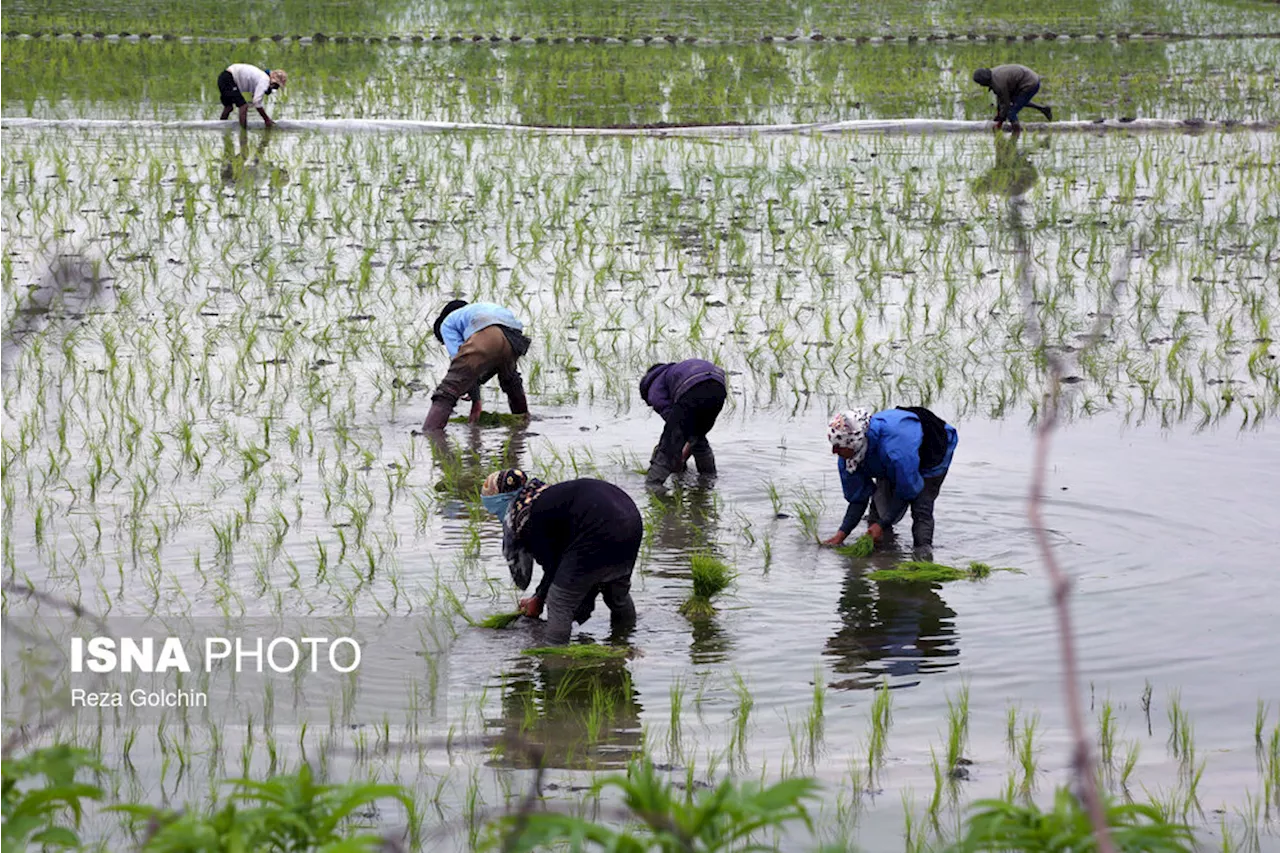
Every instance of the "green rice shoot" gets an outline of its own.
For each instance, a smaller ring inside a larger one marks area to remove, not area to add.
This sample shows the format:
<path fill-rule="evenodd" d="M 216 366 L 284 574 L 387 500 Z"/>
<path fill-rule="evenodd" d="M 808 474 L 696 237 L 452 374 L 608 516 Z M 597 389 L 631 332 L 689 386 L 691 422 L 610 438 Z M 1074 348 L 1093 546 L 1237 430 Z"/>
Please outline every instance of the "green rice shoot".
<path fill-rule="evenodd" d="M 572 645 L 528 648 L 522 651 L 522 654 L 539 657 L 562 658 L 577 661 L 585 662 L 615 660 L 620 660 L 628 656 L 629 650 L 623 647 L 586 643 L 580 643 Z"/>
<path fill-rule="evenodd" d="M 712 556 L 704 554 L 696 554 L 691 557 L 690 563 L 693 585 L 693 597 L 709 600 L 724 591 L 734 579 L 735 573 L 722 561 Z"/>
<path fill-rule="evenodd" d="M 1024 574 L 1021 570 L 1013 568 L 995 568 L 983 562 L 971 562 L 967 568 L 958 568 L 927 561 L 906 561 L 896 564 L 892 569 L 880 569 L 867 574 L 868 580 L 907 583 L 943 583 L 961 580 L 980 580 L 989 577 L 991 573 L 997 571 Z"/>
<path fill-rule="evenodd" d="M 518 610 L 513 612 L 499 613 L 491 615 L 477 622 L 472 623 L 474 626 L 489 629 L 501 629 L 506 628 L 513 624 L 524 614 Z"/>
<path fill-rule="evenodd" d="M 874 541 L 869 534 L 864 534 L 859 537 L 851 544 L 838 547 L 835 550 L 843 556 L 859 558 L 869 557 L 874 552 Z"/>

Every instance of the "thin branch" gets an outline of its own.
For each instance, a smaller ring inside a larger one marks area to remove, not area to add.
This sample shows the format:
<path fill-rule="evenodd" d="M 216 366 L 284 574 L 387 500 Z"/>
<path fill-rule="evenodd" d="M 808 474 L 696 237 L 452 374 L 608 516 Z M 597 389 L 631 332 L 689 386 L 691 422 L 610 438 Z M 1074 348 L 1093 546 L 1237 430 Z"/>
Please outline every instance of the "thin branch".
<path fill-rule="evenodd" d="M 1080 795 L 1089 814 L 1100 853 L 1115 853 L 1097 782 L 1079 688 L 1079 670 L 1069 601 L 1072 589 L 1072 580 L 1057 559 L 1043 519 L 1044 493 L 1052 435 L 1058 421 L 1063 366 L 1061 356 L 1050 349 L 1040 326 L 1036 311 L 1034 285 L 1030 268 L 1030 251 L 1022 214 L 1024 202 L 1016 197 L 1009 201 L 1009 216 L 1018 259 L 1017 277 L 1023 293 L 1027 324 L 1033 342 L 1047 363 L 1048 383 L 1038 421 L 1027 511 L 1042 559 L 1050 577 L 1052 597 L 1058 623 L 1060 652 L 1063 669 L 1062 686 L 1073 740 L 1072 765 Z M 1130 249 L 1112 271 L 1107 305 L 1114 304 L 1118 288 L 1127 277 Z M 1082 354 L 1100 339 L 1109 313 L 1099 309 L 1092 331 L 1083 344 Z"/>

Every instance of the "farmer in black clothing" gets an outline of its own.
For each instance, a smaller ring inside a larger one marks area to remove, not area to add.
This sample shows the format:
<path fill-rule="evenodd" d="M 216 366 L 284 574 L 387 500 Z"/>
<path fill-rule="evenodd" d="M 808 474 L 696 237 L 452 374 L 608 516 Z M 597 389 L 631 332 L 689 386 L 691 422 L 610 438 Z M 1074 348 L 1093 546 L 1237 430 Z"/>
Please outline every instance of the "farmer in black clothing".
<path fill-rule="evenodd" d="M 1041 106 L 1030 102 L 1040 89 L 1041 79 L 1038 74 L 1025 66 L 1016 64 L 1008 64 L 989 68 L 978 68 L 973 75 L 974 82 L 991 89 L 997 98 L 997 113 L 995 117 L 995 129 L 999 130 L 1007 120 L 1015 132 L 1019 131 L 1018 114 L 1023 107 L 1030 107 L 1042 113 L 1047 121 L 1052 121 L 1052 111 L 1050 107 Z"/>
<path fill-rule="evenodd" d="M 682 362 L 655 364 L 646 373 L 639 384 L 641 396 L 666 422 L 659 442 L 652 455 L 646 483 L 653 486 L 661 486 L 670 474 L 683 472 L 691 455 L 700 474 L 709 475 L 716 473 L 715 457 L 706 436 L 714 425 L 727 399 L 727 389 L 724 370 L 707 360 L 689 359 Z"/>
<path fill-rule="evenodd" d="M 514 582 L 522 591 L 529 585 L 535 560 L 543 566 L 543 576 L 533 596 L 520 600 L 520 610 L 534 619 L 547 609 L 546 642 L 555 645 L 568 643 L 573 622 L 586 623 L 592 612 L 598 594 L 610 609 L 613 630 L 627 630 L 635 621 L 635 609 L 630 592 L 631 577 L 644 533 L 640 512 L 628 494 L 610 483 L 593 479 L 579 479 L 548 485 L 515 468 L 491 473 L 481 491 L 485 507 L 503 520 L 503 548 Z"/>

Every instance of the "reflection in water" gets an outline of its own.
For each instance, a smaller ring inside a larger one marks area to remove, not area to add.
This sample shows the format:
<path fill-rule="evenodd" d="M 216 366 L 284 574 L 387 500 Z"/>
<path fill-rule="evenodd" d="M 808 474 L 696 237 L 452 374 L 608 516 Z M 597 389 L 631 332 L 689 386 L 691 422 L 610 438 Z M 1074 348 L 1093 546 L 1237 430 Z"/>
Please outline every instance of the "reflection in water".
<path fill-rule="evenodd" d="M 1018 148 L 1018 134 L 1007 136 L 997 132 L 994 136 L 995 154 L 995 162 L 991 169 L 981 176 L 973 180 L 972 185 L 975 193 L 992 193 L 1010 197 L 1022 196 L 1038 182 L 1038 170 L 1028 157 L 1025 150 Z"/>
<path fill-rule="evenodd" d="M 679 487 L 669 492 L 650 491 L 647 524 L 653 548 L 684 555 L 701 551 L 712 552 L 719 519 L 719 505 L 714 491 L 706 482 L 694 487 Z"/>
<path fill-rule="evenodd" d="M 705 553 L 722 558 L 716 545 L 716 533 L 719 523 L 719 500 L 708 479 L 701 479 L 695 487 L 680 486 L 670 491 L 661 490 L 651 491 L 646 516 L 646 532 L 649 546 L 667 556 L 667 564 L 681 566 L 678 572 L 656 568 L 653 573 L 678 578 L 692 585 L 688 569 L 690 556 L 695 553 Z M 690 658 L 695 665 L 724 662 L 732 649 L 731 637 L 721 629 L 715 615 L 690 618 L 691 630 Z"/>
<path fill-rule="evenodd" d="M 103 271 L 99 262 L 90 260 L 78 252 L 59 247 L 52 256 L 47 271 L 34 286 L 29 286 L 24 299 L 10 298 L 9 303 L 16 306 L 5 318 L 0 359 L 0 368 L 7 377 L 26 342 L 53 322 L 80 319 L 92 309 L 103 309 L 114 299 L 109 282 L 113 279 Z"/>
<path fill-rule="evenodd" d="M 837 658 L 833 671 L 853 677 L 833 682 L 832 687 L 843 689 L 867 689 L 876 687 L 882 677 L 888 677 L 892 687 L 909 687 L 919 683 L 917 676 L 940 671 L 958 665 L 954 613 L 939 596 L 934 584 L 881 582 L 867 581 L 862 569 L 847 571 L 839 607 L 844 626 L 828 641 L 826 654 Z"/>
<path fill-rule="evenodd" d="M 501 717 L 487 717 L 484 724 L 494 743 L 529 741 L 542 747 L 545 767 L 579 770 L 623 768 L 642 748 L 641 710 L 629 670 L 624 660 L 585 664 L 549 659 L 524 659 L 502 679 Z M 488 764 L 498 767 L 530 767 L 531 760 L 522 750 L 501 751 Z"/>
<path fill-rule="evenodd" d="M 270 133 L 254 134 L 258 141 L 252 159 L 248 157 L 250 148 L 247 130 L 241 129 L 238 134 L 238 146 L 233 140 L 231 134 L 226 134 L 223 139 L 223 153 L 220 173 L 224 183 L 228 185 L 266 183 L 273 188 L 285 186 L 290 182 L 289 173 L 284 168 L 264 163 L 263 159 L 269 142 L 272 138 Z"/>
<path fill-rule="evenodd" d="M 493 436 L 496 431 L 475 426 L 464 427 L 467 434 L 465 445 L 453 446 L 443 433 L 436 431 L 426 434 L 434 462 L 440 473 L 435 485 L 436 490 L 444 496 L 460 500 L 469 505 L 475 502 L 485 478 L 494 470 L 522 466 L 521 460 L 525 455 L 527 436 L 524 426 L 505 429 L 500 446 L 487 454 L 484 450 L 484 438 Z M 446 514 L 455 514 L 459 509 L 446 507 Z M 466 516 L 469 511 L 465 505 L 460 512 Z"/>

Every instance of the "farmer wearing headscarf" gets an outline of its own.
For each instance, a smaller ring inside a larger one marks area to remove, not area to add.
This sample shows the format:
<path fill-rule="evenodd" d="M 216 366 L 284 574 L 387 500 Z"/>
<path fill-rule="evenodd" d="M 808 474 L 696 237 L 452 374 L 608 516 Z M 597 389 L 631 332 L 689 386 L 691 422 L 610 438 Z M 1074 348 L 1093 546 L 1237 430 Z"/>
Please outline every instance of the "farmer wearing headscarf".
<path fill-rule="evenodd" d="M 716 474 L 715 458 L 706 436 L 714 425 L 727 399 L 727 389 L 724 370 L 707 360 L 689 359 L 681 362 L 656 364 L 649 368 L 639 384 L 641 396 L 665 421 L 664 430 L 652 455 L 646 483 L 655 486 L 662 485 L 670 474 L 683 472 L 691 455 L 701 475 Z"/>
<path fill-rule="evenodd" d="M 496 375 L 501 389 L 507 395 L 511 414 L 526 415 L 528 408 L 522 378 L 518 370 L 518 361 L 528 350 L 531 342 L 523 333 L 523 324 L 505 307 L 491 303 L 470 303 L 456 298 L 446 304 L 434 322 L 434 336 L 444 345 L 451 359 L 447 373 L 432 395 L 432 405 L 423 423 L 423 432 L 442 433 L 460 396 L 468 395 L 472 403 L 469 419 L 473 424 L 478 422 L 482 409 L 480 386 Z"/>
<path fill-rule="evenodd" d="M 217 84 L 223 109 L 220 120 L 226 120 L 235 108 L 239 108 L 239 124 L 246 129 L 248 106 L 243 93 L 249 93 L 254 107 L 262 117 L 267 128 L 275 125 L 265 110 L 265 99 L 270 93 L 286 86 L 288 78 L 286 72 L 280 69 L 262 69 L 253 65 L 237 63 L 229 66 L 218 76 Z"/>
<path fill-rule="evenodd" d="M 1038 74 L 1026 66 L 1015 64 L 1008 64 L 989 68 L 978 68 L 973 75 L 973 81 L 992 90 L 997 99 L 997 113 L 995 117 L 995 129 L 999 130 L 1005 121 L 1009 122 L 1015 132 L 1019 130 L 1018 113 L 1025 107 L 1030 107 L 1042 113 L 1047 121 L 1052 121 L 1052 109 L 1031 102 L 1040 89 L 1041 79 Z"/>
<path fill-rule="evenodd" d="M 568 643 L 573 622 L 586 623 L 592 612 L 598 594 L 610 610 L 613 630 L 625 630 L 635 622 L 635 609 L 630 592 L 631 577 L 643 537 L 643 522 L 638 508 L 626 493 L 614 485 L 595 479 L 579 479 L 548 485 L 516 468 L 491 473 L 482 487 L 482 503 L 503 521 L 503 549 L 514 582 L 521 590 L 528 589 L 535 560 L 543 566 L 543 576 L 533 595 L 520 601 L 520 611 L 536 619 L 545 608 L 548 616 L 545 641 L 554 645 Z"/>
<path fill-rule="evenodd" d="M 912 513 L 913 551 L 915 559 L 931 561 L 934 526 L 933 508 L 958 443 L 957 430 L 923 407 L 901 407 L 871 414 L 861 407 L 835 415 L 827 426 L 832 452 L 840 457 L 838 467 L 842 488 L 848 507 L 838 533 L 822 543 L 837 546 L 845 540 L 870 507 L 868 533 L 876 543 L 902 519 L 909 506 Z"/>

